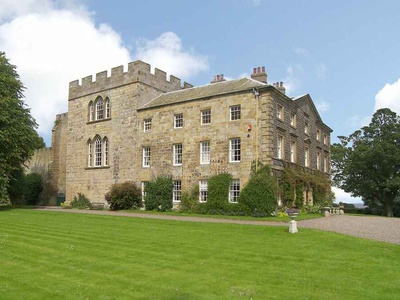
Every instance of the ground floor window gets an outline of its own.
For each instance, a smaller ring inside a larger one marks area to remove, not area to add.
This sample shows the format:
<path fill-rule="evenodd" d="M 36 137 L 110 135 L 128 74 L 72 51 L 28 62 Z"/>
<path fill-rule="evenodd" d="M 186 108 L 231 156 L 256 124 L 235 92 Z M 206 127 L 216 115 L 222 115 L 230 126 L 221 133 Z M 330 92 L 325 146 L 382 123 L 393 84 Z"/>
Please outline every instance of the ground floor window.
<path fill-rule="evenodd" d="M 240 180 L 238 179 L 233 179 L 231 182 L 229 192 L 229 202 L 233 203 L 237 203 L 238 201 L 240 189 Z"/>
<path fill-rule="evenodd" d="M 178 180 L 173 182 L 173 202 L 181 202 L 181 191 L 182 185 L 180 180 Z"/>
<path fill-rule="evenodd" d="M 208 194 L 208 182 L 205 180 L 201 180 L 199 183 L 199 201 L 203 203 L 206 202 L 207 202 Z"/>

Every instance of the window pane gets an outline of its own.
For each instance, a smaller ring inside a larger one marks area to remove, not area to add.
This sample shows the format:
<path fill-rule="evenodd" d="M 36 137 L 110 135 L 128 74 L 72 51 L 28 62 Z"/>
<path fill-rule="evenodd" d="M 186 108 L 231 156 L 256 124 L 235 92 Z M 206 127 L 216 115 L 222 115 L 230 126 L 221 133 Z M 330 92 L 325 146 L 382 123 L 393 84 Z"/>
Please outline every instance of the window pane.
<path fill-rule="evenodd" d="M 173 194 L 173 201 L 176 202 L 180 202 L 181 200 L 181 181 L 174 181 Z"/>
<path fill-rule="evenodd" d="M 181 165 L 182 163 L 182 153 L 183 147 L 182 149 L 182 144 L 177 144 L 173 145 L 173 159 L 174 165 Z"/>
<path fill-rule="evenodd" d="M 104 119 L 103 118 L 103 100 L 100 98 L 99 98 L 96 103 L 96 120 Z"/>
<path fill-rule="evenodd" d="M 200 160 L 201 164 L 209 164 L 210 162 L 210 142 L 208 141 L 203 141 L 205 142 L 201 142 L 200 147 Z"/>
<path fill-rule="evenodd" d="M 182 128 L 183 126 L 183 114 L 178 114 L 174 115 L 174 128 Z"/>
<path fill-rule="evenodd" d="M 240 162 L 241 158 L 241 142 L 240 138 L 235 138 L 237 139 L 231 139 L 230 142 L 230 162 Z"/>
<path fill-rule="evenodd" d="M 107 166 L 109 165 L 109 142 L 107 138 L 105 138 L 104 141 L 104 165 Z"/>
<path fill-rule="evenodd" d="M 233 179 L 230 185 L 229 196 L 229 202 L 236 203 L 238 202 L 238 200 L 240 189 L 240 180 L 238 179 Z"/>
<path fill-rule="evenodd" d="M 203 110 L 205 111 L 201 111 L 201 122 L 202 126 L 204 124 L 210 124 L 211 122 L 211 110 Z"/>
<path fill-rule="evenodd" d="M 199 183 L 199 201 L 202 202 L 207 202 L 208 194 L 208 182 L 205 180 L 201 180 Z"/>
<path fill-rule="evenodd" d="M 230 120 L 236 120 L 241 119 L 241 109 L 240 105 L 234 105 L 236 106 L 231 106 L 230 109 Z"/>
<path fill-rule="evenodd" d="M 110 118 L 110 100 L 107 98 L 105 102 L 106 112 L 105 118 Z"/>
<path fill-rule="evenodd" d="M 144 132 L 149 131 L 151 130 L 152 124 L 152 120 L 150 117 L 149 119 L 145 119 L 144 122 Z"/>
<path fill-rule="evenodd" d="M 102 143 L 100 138 L 98 137 L 95 142 L 95 166 L 101 166 L 102 160 Z"/>
<path fill-rule="evenodd" d="M 144 147 L 143 150 L 143 167 L 149 167 L 150 165 L 150 156 L 151 154 L 150 147 Z"/>

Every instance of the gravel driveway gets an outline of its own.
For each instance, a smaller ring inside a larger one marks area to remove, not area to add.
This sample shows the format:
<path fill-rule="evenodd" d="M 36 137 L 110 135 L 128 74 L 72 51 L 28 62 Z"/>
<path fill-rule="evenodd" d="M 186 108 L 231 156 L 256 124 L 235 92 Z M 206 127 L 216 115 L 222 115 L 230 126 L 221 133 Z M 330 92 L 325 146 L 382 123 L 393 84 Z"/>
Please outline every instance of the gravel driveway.
<path fill-rule="evenodd" d="M 374 216 L 359 216 L 337 215 L 333 215 L 328 217 L 298 221 L 298 228 L 311 228 L 340 233 L 353 236 L 387 242 L 396 244 L 400 244 L 400 218 L 389 218 Z M 145 218 L 183 221 L 200 222 L 221 223 L 242 224 L 264 226 L 288 226 L 288 223 L 265 221 L 241 220 L 222 219 L 202 217 L 176 216 L 157 214 L 132 213 L 94 210 L 78 210 L 62 209 L 58 207 L 42 207 L 38 210 L 55 211 L 69 213 L 95 214 L 106 215 Z"/>

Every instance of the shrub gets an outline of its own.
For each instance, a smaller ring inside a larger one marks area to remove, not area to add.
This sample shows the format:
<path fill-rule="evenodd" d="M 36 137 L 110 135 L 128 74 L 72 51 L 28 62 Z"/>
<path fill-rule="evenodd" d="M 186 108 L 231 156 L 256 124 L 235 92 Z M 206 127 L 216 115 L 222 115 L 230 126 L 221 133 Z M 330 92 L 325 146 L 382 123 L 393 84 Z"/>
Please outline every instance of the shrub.
<path fill-rule="evenodd" d="M 105 195 L 105 199 L 110 206 L 110 210 L 116 210 L 125 209 L 138 208 L 142 207 L 141 190 L 132 182 L 125 182 L 123 183 L 113 184 L 111 188 L 110 192 Z"/>
<path fill-rule="evenodd" d="M 84 209 L 92 207 L 91 206 L 90 200 L 83 194 L 78 192 L 77 196 L 74 196 L 74 199 L 70 202 L 69 206 L 72 208 Z"/>
<path fill-rule="evenodd" d="M 182 197 L 181 202 L 179 207 L 179 211 L 184 212 L 193 212 L 197 210 L 199 204 L 199 186 L 195 185 L 192 189 L 190 193 L 184 192 L 182 193 Z"/>
<path fill-rule="evenodd" d="M 26 187 L 25 200 L 26 204 L 31 205 L 35 205 L 38 203 L 40 194 L 42 191 L 44 187 L 44 185 L 42 177 L 37 173 L 30 173 L 25 176 Z"/>
<path fill-rule="evenodd" d="M 239 202 L 248 207 L 248 208 L 253 216 L 258 217 L 270 216 L 275 210 L 277 205 L 276 196 L 276 187 L 275 178 L 271 174 L 271 169 L 267 166 L 263 166 L 256 172 L 251 176 L 249 181 L 243 189 L 240 194 L 239 198 Z"/>
<path fill-rule="evenodd" d="M 146 186 L 145 207 L 146 210 L 155 210 L 166 211 L 172 209 L 173 206 L 172 201 L 173 182 L 171 176 L 161 175 L 163 176 L 159 176 L 153 181 L 148 182 Z"/>
<path fill-rule="evenodd" d="M 223 214 L 227 213 L 228 207 L 228 196 L 229 188 L 232 177 L 229 173 L 223 173 L 211 177 L 208 181 L 208 196 L 206 206 L 207 211 L 211 214 L 216 214 L 212 212 L 219 212 Z"/>
<path fill-rule="evenodd" d="M 19 169 L 15 171 L 15 172 L 12 179 L 11 179 L 8 187 L 7 190 L 10 201 L 13 205 L 21 205 L 25 204 L 25 202 L 24 197 L 27 192 L 26 183 L 26 177 L 22 169 Z"/>

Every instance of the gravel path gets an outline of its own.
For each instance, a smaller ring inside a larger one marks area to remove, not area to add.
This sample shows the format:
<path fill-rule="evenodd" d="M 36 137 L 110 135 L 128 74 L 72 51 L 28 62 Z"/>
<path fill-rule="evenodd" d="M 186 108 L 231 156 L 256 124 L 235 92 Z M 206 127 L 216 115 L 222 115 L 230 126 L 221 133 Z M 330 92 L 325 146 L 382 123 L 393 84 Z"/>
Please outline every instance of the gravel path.
<path fill-rule="evenodd" d="M 333 215 L 333 216 L 321 218 L 298 221 L 298 229 L 305 228 L 311 228 L 340 233 L 353 236 L 381 241 L 396 244 L 400 244 L 400 218 L 388 218 L 373 216 L 361 216 Z M 38 210 L 55 211 L 69 213 L 95 214 L 104 215 L 132 217 L 154 219 L 199 222 L 219 223 L 240 224 L 264 226 L 288 226 L 288 224 L 283 222 L 262 221 L 248 220 L 242 220 L 222 219 L 202 217 L 176 216 L 156 214 L 152 214 L 120 212 L 93 210 L 78 210 L 62 209 L 58 207 L 42 207 Z"/>

